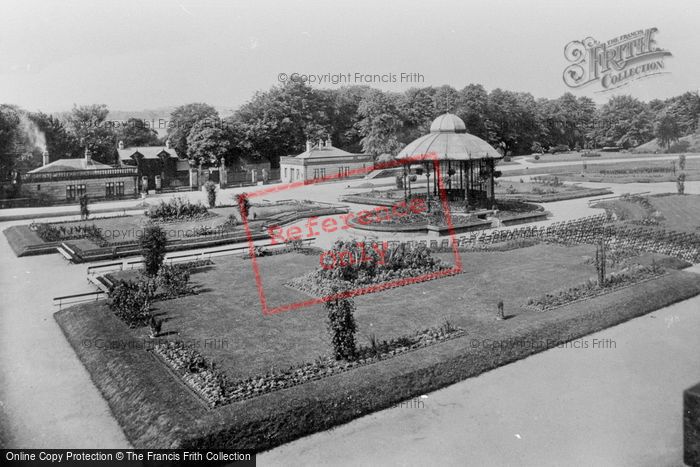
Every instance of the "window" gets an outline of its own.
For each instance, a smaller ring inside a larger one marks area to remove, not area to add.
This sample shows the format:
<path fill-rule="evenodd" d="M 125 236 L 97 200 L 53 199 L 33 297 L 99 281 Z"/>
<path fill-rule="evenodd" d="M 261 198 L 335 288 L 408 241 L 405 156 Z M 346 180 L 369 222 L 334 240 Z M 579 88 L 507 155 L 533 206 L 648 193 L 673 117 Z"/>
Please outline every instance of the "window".
<path fill-rule="evenodd" d="M 285 166 L 284 171 L 284 178 L 286 181 L 288 173 L 287 172 L 288 169 Z"/>
<path fill-rule="evenodd" d="M 77 185 L 77 193 L 78 197 L 85 195 L 86 191 L 86 187 L 83 183 L 82 185 Z"/>
<path fill-rule="evenodd" d="M 345 172 L 345 175 L 346 177 L 349 176 L 350 167 L 349 166 L 344 168 Z"/>
<path fill-rule="evenodd" d="M 106 182 L 105 196 L 108 197 L 112 197 L 115 195 L 114 186 L 114 182 Z"/>
<path fill-rule="evenodd" d="M 124 195 L 124 182 L 122 181 L 120 182 L 116 182 L 116 195 L 120 197 Z"/>
<path fill-rule="evenodd" d="M 314 169 L 313 175 L 314 174 L 313 178 L 316 179 L 325 177 L 325 168 L 322 168 L 318 169 Z"/>
<path fill-rule="evenodd" d="M 42 185 L 38 184 L 36 189 L 38 190 L 36 191 L 40 191 L 41 190 L 41 186 Z"/>
<path fill-rule="evenodd" d="M 66 199 L 71 200 L 75 198 L 76 193 L 76 189 L 75 185 L 70 185 L 66 186 Z"/>

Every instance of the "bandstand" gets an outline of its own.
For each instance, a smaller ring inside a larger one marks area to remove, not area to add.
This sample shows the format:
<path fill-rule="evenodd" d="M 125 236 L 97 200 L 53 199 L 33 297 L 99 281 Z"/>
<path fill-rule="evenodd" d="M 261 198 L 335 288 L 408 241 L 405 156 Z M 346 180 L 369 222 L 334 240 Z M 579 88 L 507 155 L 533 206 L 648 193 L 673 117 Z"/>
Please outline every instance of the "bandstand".
<path fill-rule="evenodd" d="M 397 155 L 396 159 L 424 159 L 424 162 L 413 162 L 404 166 L 403 180 L 407 196 L 411 193 L 411 175 L 425 176 L 427 183 L 427 197 L 434 196 L 436 200 L 440 191 L 435 176 L 435 160 L 439 161 L 439 168 L 444 188 L 450 201 L 464 201 L 465 210 L 491 207 L 495 204 L 494 187 L 494 179 L 501 174 L 495 170 L 496 161 L 503 157 L 500 153 L 484 140 L 467 132 L 464 122 L 457 115 L 446 113 L 436 118 L 431 124 L 430 133 L 419 138 L 410 143 Z"/>

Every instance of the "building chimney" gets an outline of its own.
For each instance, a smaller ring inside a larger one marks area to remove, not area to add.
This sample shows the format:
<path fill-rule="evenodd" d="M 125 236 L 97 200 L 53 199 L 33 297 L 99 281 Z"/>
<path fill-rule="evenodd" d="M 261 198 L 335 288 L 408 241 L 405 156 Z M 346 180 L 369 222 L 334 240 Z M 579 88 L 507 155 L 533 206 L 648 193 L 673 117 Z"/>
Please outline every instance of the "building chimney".
<path fill-rule="evenodd" d="M 84 156 L 86 164 L 92 163 L 91 162 L 91 154 L 90 150 L 86 147 Z"/>
<path fill-rule="evenodd" d="M 328 135 L 325 144 L 327 148 L 328 148 L 332 147 L 332 143 L 330 135 Z"/>
<path fill-rule="evenodd" d="M 49 164 L 50 159 L 48 150 L 45 149 L 42 153 L 43 166 L 45 166 Z"/>
<path fill-rule="evenodd" d="M 118 144 L 118 148 L 119 150 L 123 150 L 124 148 L 124 142 L 120 140 Z"/>
<path fill-rule="evenodd" d="M 171 142 L 169 138 L 165 140 L 165 146 L 167 149 L 171 149 Z"/>
<path fill-rule="evenodd" d="M 312 148 L 313 145 L 311 141 L 309 140 L 307 140 L 306 143 L 306 152 L 310 152 Z"/>
<path fill-rule="evenodd" d="M 323 149 L 324 147 L 324 143 L 322 139 L 319 139 L 318 142 L 318 147 L 319 149 Z"/>

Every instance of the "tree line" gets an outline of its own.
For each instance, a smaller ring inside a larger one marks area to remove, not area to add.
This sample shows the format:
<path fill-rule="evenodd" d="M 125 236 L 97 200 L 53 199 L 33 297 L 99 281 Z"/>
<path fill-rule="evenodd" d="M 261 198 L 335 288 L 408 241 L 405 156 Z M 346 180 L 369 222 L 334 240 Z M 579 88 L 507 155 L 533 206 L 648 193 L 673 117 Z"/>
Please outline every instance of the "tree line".
<path fill-rule="evenodd" d="M 299 82 L 291 81 L 256 94 L 230 116 L 222 119 L 214 107 L 203 103 L 193 103 L 178 107 L 171 113 L 167 137 L 181 156 L 189 158 L 193 165 L 217 165 L 224 156 L 228 162 L 269 160 L 275 168 L 280 156 L 297 154 L 303 151 L 307 140 L 325 139 L 330 136 L 334 145 L 352 152 L 364 152 L 377 157 L 384 154 L 395 155 L 405 145 L 427 132 L 433 119 L 445 111 L 453 112 L 465 121 L 467 131 L 487 141 L 505 154 L 515 155 L 535 152 L 562 145 L 575 149 L 610 146 L 630 148 L 657 138 L 666 148 L 680 137 L 697 131 L 700 114 L 700 97 L 697 92 L 688 92 L 670 99 L 645 102 L 630 96 L 615 96 L 598 108 L 590 98 L 566 93 L 557 99 L 535 98 L 529 93 L 495 89 L 488 92 L 481 84 L 470 84 L 461 89 L 448 86 L 412 88 L 402 93 L 383 91 L 365 86 L 348 86 L 337 89 L 315 89 Z M 26 111 L 15 106 L 2 104 L 0 108 L 0 170 L 4 174 L 13 169 L 28 170 L 41 164 L 41 148 L 45 146 L 52 158 L 80 157 L 87 147 L 97 161 L 115 164 L 117 142 L 122 140 L 127 147 L 164 144 L 154 129 L 135 117 L 116 127 L 108 122 L 109 109 L 104 105 L 76 106 L 67 114 L 55 115 Z"/>

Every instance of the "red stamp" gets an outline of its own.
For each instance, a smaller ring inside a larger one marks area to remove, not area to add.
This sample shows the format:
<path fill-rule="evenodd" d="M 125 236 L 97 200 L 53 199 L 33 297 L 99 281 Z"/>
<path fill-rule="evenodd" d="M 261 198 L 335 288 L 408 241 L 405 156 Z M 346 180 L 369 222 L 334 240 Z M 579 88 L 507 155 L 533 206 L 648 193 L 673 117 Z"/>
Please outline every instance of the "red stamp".
<path fill-rule="evenodd" d="M 241 210 L 244 227 L 249 243 L 249 253 L 263 314 L 269 315 L 322 303 L 331 300 L 372 293 L 400 286 L 418 283 L 462 272 L 462 266 L 455 234 L 449 203 L 440 168 L 440 162 L 435 154 L 426 154 L 418 156 L 376 164 L 372 166 L 353 170 L 346 174 L 329 176 L 309 180 L 271 186 L 247 193 L 245 198 L 250 199 L 297 188 L 302 188 L 315 183 L 330 181 L 350 176 L 366 174 L 374 170 L 410 166 L 417 163 L 433 165 L 438 194 L 448 233 L 454 259 L 454 266 L 412 277 L 401 278 L 337 293 L 273 307 L 268 306 L 258 263 L 254 253 L 255 247 L 245 207 Z M 274 225 L 266 228 L 271 240 L 271 245 L 317 237 L 325 233 L 341 232 L 352 228 L 352 224 L 368 225 L 392 218 L 397 219 L 408 215 L 426 212 L 429 208 L 423 198 L 412 198 L 408 201 L 400 200 L 391 207 L 382 206 L 372 209 L 332 216 L 326 216 L 322 219 L 310 216 L 303 227 L 296 225 L 288 227 Z M 388 249 L 386 242 L 376 243 L 356 242 L 361 252 L 359 257 L 343 252 L 325 251 L 319 255 L 319 268 L 328 269 L 354 261 L 361 262 L 373 261 L 383 266 Z M 239 203 L 243 204 L 247 201 L 240 198 Z"/>

